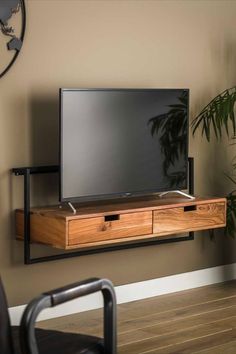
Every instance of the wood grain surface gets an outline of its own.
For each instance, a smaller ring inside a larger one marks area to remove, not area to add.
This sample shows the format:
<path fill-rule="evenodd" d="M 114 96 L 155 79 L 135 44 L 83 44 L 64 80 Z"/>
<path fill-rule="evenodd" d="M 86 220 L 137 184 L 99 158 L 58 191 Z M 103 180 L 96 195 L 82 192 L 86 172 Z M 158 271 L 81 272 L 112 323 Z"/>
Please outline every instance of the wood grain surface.
<path fill-rule="evenodd" d="M 174 235 L 191 231 L 195 231 L 220 227 L 225 227 L 226 202 L 225 198 L 198 198 L 192 201 L 181 198 L 160 198 L 153 198 L 142 199 L 123 202 L 106 203 L 98 204 L 97 207 L 86 204 L 78 210 L 74 215 L 70 210 L 56 207 L 32 208 L 30 216 L 31 242 L 36 242 L 67 250 L 72 249 L 90 247 L 94 247 L 111 244 L 138 241 Z M 16 230 L 18 238 L 23 239 L 24 225 L 24 217 L 23 210 L 16 210 Z"/>
<path fill-rule="evenodd" d="M 155 210 L 153 216 L 154 216 L 153 223 L 153 232 L 157 235 L 169 234 L 179 232 L 183 232 L 216 228 L 219 227 L 224 226 L 226 222 L 225 213 L 225 203 L 211 203 L 207 204 L 196 204 L 196 210 L 187 210 L 183 207 L 173 208 L 161 210 Z"/>
<path fill-rule="evenodd" d="M 33 213 L 56 218 L 60 218 L 68 220 L 101 216 L 109 215 L 115 213 L 119 214 L 142 211 L 165 209 L 188 206 L 199 204 L 220 203 L 226 203 L 226 198 L 198 197 L 194 200 L 180 197 L 171 197 L 165 196 L 161 198 L 157 196 L 151 197 L 135 198 L 128 200 L 119 199 L 114 201 L 104 201 L 79 204 L 73 204 L 76 209 L 76 214 L 75 216 L 67 204 L 52 206 L 35 207 L 30 210 Z"/>
<path fill-rule="evenodd" d="M 108 240 L 127 237 L 139 236 L 147 234 L 148 235 L 152 233 L 152 211 L 146 211 L 144 212 L 133 213 L 123 214 L 119 215 L 119 219 L 112 221 L 105 221 L 103 216 L 99 217 L 85 219 L 73 220 L 69 221 L 69 232 L 68 239 L 69 245 L 84 243 L 93 242 L 104 240 Z"/>
<path fill-rule="evenodd" d="M 40 243 L 50 245 L 56 248 L 66 249 L 67 243 L 67 234 L 68 224 L 61 219 L 56 218 L 52 218 L 45 216 L 37 214 L 31 213 L 30 218 L 30 228 L 31 242 Z M 16 231 L 18 239 L 23 239 L 24 231 L 24 215 L 22 211 L 16 211 Z"/>

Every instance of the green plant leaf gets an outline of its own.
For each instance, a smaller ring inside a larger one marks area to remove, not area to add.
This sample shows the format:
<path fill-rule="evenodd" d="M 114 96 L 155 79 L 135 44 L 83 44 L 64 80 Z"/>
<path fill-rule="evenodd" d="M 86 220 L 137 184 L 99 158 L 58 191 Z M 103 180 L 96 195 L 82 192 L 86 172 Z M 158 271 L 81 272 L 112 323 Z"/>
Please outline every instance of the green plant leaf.
<path fill-rule="evenodd" d="M 236 123 L 235 119 L 234 108 L 236 100 L 236 87 L 233 87 L 224 91 L 213 99 L 198 115 L 192 122 L 192 126 L 193 136 L 201 125 L 201 134 L 206 137 L 208 141 L 210 141 L 211 131 L 211 125 L 213 126 L 213 130 L 215 135 L 217 139 L 222 137 L 222 130 L 224 129 L 228 137 L 232 130 L 232 135 L 236 135 Z"/>
<path fill-rule="evenodd" d="M 212 99 L 210 103 L 206 106 L 191 123 L 193 136 L 199 129 L 202 136 L 206 136 L 205 137 L 209 143 L 211 136 L 212 131 L 216 138 L 220 139 L 222 136 L 224 130 L 229 138 L 235 140 L 230 145 L 236 145 L 236 121 L 235 117 L 236 89 L 236 85 L 233 88 L 227 89 Z M 236 223 L 236 190 L 234 190 L 227 195 L 227 200 L 226 223 L 225 233 L 231 237 L 235 237 Z M 232 183 L 236 185 L 236 179 L 226 174 L 225 175 Z M 236 169 L 236 155 L 233 159 L 232 165 L 233 169 Z"/>

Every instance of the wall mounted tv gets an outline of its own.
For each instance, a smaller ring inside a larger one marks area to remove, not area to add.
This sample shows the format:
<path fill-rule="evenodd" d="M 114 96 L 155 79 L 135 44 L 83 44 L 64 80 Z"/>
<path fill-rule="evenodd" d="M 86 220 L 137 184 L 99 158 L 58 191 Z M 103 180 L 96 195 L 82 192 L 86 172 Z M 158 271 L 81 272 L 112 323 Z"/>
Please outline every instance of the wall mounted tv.
<path fill-rule="evenodd" d="M 62 88 L 60 92 L 60 201 L 78 201 L 95 200 L 140 195 L 146 195 L 159 192 L 187 188 L 189 91 L 188 89 L 68 89 Z"/>

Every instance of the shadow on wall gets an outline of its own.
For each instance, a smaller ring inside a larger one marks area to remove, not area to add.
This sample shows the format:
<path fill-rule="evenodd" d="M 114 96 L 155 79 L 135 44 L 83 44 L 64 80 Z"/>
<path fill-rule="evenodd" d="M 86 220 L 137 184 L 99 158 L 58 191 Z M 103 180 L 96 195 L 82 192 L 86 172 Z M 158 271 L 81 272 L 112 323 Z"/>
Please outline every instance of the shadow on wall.
<path fill-rule="evenodd" d="M 30 111 L 30 127 L 29 134 L 30 138 L 31 166 L 59 165 L 59 97 L 47 95 L 33 95 L 31 100 Z M 32 205 L 46 205 L 58 203 L 59 186 L 58 185 L 58 173 L 52 173 L 54 174 L 37 175 L 32 176 Z"/>
<path fill-rule="evenodd" d="M 235 39 L 231 33 L 225 33 L 222 37 L 215 42 L 211 49 L 212 57 L 212 61 L 218 74 L 216 80 L 218 84 L 217 87 L 223 88 L 216 93 L 219 93 L 224 90 L 236 86 L 236 69 L 235 65 L 236 55 L 236 43 Z M 230 192 L 234 187 L 230 182 L 224 175 L 223 173 L 232 174 L 232 159 L 235 154 L 235 146 L 231 145 L 232 141 L 224 134 L 222 139 L 215 145 L 215 156 L 217 156 L 215 163 L 215 167 L 217 171 L 219 171 L 221 178 L 217 178 L 215 187 L 216 191 L 220 191 L 226 194 Z"/>
<path fill-rule="evenodd" d="M 236 41 L 230 33 L 226 34 L 221 39 L 214 43 L 214 45 L 211 49 L 212 57 L 212 62 L 215 66 L 215 69 L 218 74 L 216 80 L 216 85 L 221 88 L 217 94 L 224 90 L 236 85 L 236 69 L 235 65 L 236 55 Z M 232 160 L 235 155 L 235 145 L 231 145 L 233 141 L 224 134 L 222 139 L 217 142 L 214 147 L 215 159 L 215 169 L 217 177 L 214 184 L 215 192 L 219 195 L 225 195 L 234 189 L 234 185 L 230 181 L 225 175 L 225 173 L 234 178 L 232 166 Z M 223 239 L 222 251 L 223 257 L 223 264 L 228 264 L 235 263 L 236 259 L 236 249 L 235 245 L 236 239 L 236 233 L 234 239 L 224 234 L 222 229 L 221 235 Z M 226 267 L 224 270 L 224 279 L 230 279 L 235 278 L 234 267 Z"/>
<path fill-rule="evenodd" d="M 235 62 L 236 56 L 236 42 L 231 33 L 222 32 L 222 35 L 215 40 L 209 43 L 209 47 L 211 68 L 209 75 L 212 79 L 206 82 L 202 77 L 202 87 L 192 106 L 193 117 L 196 117 L 205 106 L 216 96 L 226 89 L 235 86 L 236 72 Z M 216 140 L 213 133 L 213 127 L 211 133 L 211 139 L 210 143 L 206 142 L 206 138 L 201 138 L 201 127 L 196 134 L 195 141 L 197 138 L 198 145 L 203 144 L 205 153 L 195 157 L 200 160 L 199 164 L 203 165 L 201 171 L 209 170 L 210 165 L 212 172 L 208 173 L 204 181 L 207 185 L 207 191 L 213 195 L 217 195 L 220 196 L 225 195 L 232 189 L 228 179 L 224 177 L 224 173 L 231 173 L 232 169 L 232 159 L 235 149 L 230 149 L 230 140 L 224 133 L 222 139 Z M 193 144 L 197 146 L 193 138 Z"/>
<path fill-rule="evenodd" d="M 212 43 L 211 48 L 211 59 L 213 64 L 215 68 L 215 72 L 217 72 L 216 79 L 217 84 L 224 89 L 229 88 L 232 86 L 235 86 L 236 70 L 235 64 L 236 56 L 236 42 L 233 34 L 229 33 L 222 33 L 222 37 L 217 39 Z"/>
<path fill-rule="evenodd" d="M 232 186 L 229 180 L 225 177 L 224 173 L 230 173 L 232 170 L 231 163 L 235 150 L 235 146 L 233 152 L 229 145 L 229 140 L 224 134 L 222 139 L 218 141 L 214 138 L 213 128 L 211 132 L 211 140 L 209 144 L 205 137 L 201 138 L 201 129 L 198 129 L 196 136 L 192 139 L 194 148 L 195 163 L 196 167 L 195 169 L 198 173 L 196 184 L 197 186 L 196 191 L 199 192 L 198 187 L 206 191 L 209 195 L 224 196 L 230 191 Z M 209 44 L 210 60 L 210 69 L 209 76 L 210 80 L 207 82 L 203 76 L 201 87 L 192 106 L 192 116 L 196 117 L 200 112 L 213 98 L 224 90 L 235 85 L 236 73 L 235 61 L 236 57 L 236 42 L 230 35 L 223 32 L 221 37 Z M 236 260 L 236 249 L 235 245 L 236 239 L 233 240 L 225 236 L 223 230 L 218 230 L 216 239 L 220 246 L 221 254 L 218 255 L 222 260 L 222 264 L 234 263 Z M 202 248 L 205 247 L 206 241 L 204 237 L 201 238 Z M 230 274 L 224 274 L 225 279 L 230 278 Z M 231 272 L 227 268 L 224 273 Z M 201 153 L 197 154 L 200 149 Z M 192 137 L 190 132 L 191 139 Z"/>
<path fill-rule="evenodd" d="M 32 165 L 53 165 L 58 164 L 59 152 L 59 99 L 53 98 L 55 97 L 44 96 L 33 96 L 31 100 L 30 111 L 30 119 L 31 155 L 31 159 Z"/>

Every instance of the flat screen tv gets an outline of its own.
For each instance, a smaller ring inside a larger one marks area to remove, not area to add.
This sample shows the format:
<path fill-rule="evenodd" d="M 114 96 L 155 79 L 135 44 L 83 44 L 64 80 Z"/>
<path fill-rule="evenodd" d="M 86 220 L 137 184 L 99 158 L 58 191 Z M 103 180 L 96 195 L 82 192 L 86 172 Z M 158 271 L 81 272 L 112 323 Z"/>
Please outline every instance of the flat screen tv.
<path fill-rule="evenodd" d="M 60 92 L 60 201 L 79 201 L 96 200 L 139 195 L 146 195 L 159 192 L 175 190 L 182 190 L 187 188 L 189 89 L 68 89 L 62 88 Z"/>

